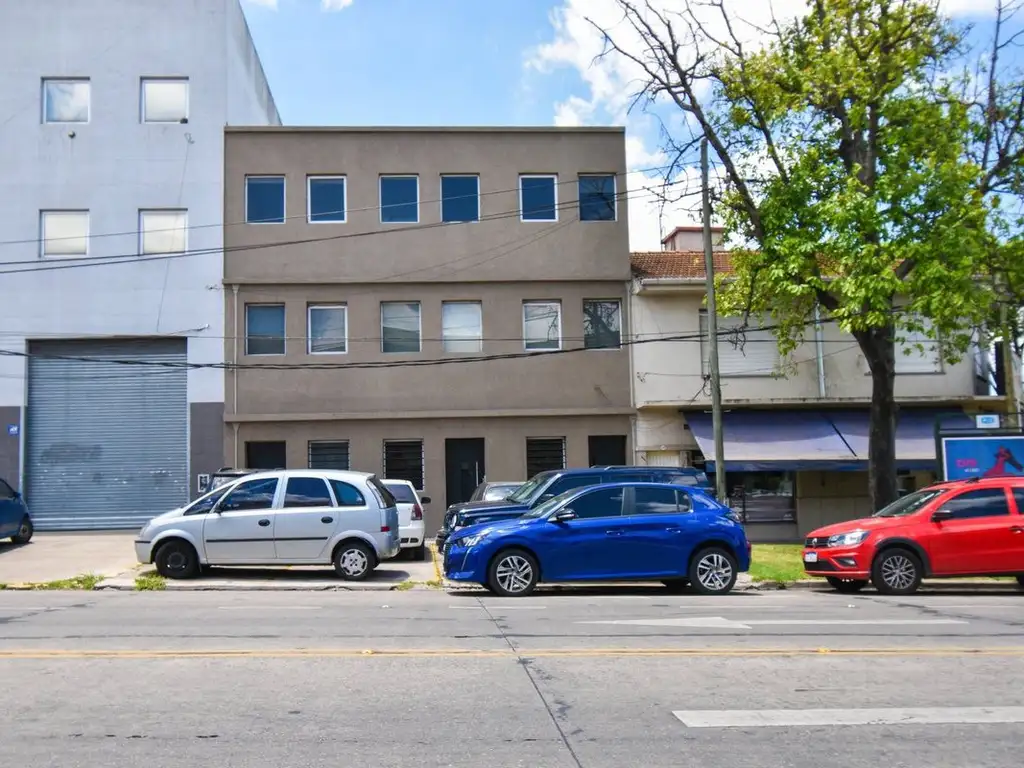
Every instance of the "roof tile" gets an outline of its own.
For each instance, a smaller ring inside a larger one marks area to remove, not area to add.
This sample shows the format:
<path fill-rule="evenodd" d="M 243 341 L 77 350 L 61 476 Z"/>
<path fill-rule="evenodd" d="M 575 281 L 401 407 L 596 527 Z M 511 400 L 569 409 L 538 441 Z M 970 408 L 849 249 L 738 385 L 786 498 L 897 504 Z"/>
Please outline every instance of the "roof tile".
<path fill-rule="evenodd" d="M 705 278 L 705 257 L 703 251 L 649 251 L 631 253 L 631 265 L 634 276 L 641 278 L 700 279 Z M 715 273 L 731 272 L 732 268 L 729 253 L 725 251 L 715 251 L 713 255 Z"/>

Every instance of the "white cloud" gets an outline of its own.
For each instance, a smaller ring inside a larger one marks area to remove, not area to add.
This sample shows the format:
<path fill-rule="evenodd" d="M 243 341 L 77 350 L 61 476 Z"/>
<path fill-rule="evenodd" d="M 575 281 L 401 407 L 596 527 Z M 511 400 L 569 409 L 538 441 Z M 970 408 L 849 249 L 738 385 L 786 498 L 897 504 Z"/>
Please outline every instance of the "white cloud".
<path fill-rule="evenodd" d="M 528 52 L 526 63 L 527 69 L 547 74 L 558 68 L 574 69 L 583 81 L 584 91 L 571 94 L 553 106 L 554 125 L 614 124 L 626 125 L 630 133 L 627 143 L 627 158 L 630 171 L 666 164 L 665 156 L 647 145 L 636 133 L 646 119 L 642 114 L 628 114 L 631 101 L 643 80 L 640 66 L 619 55 L 601 56 L 604 43 L 599 29 L 608 30 L 620 45 L 632 50 L 641 50 L 639 37 L 624 18 L 616 0 L 564 0 L 550 13 L 554 36 L 549 41 Z M 630 235 L 633 250 L 659 249 L 661 237 L 677 225 L 695 223 L 693 214 L 684 209 L 694 207 L 697 198 L 665 208 L 654 202 L 656 195 L 642 192 L 645 187 L 657 186 L 661 180 L 636 172 L 628 175 Z M 735 31 L 744 36 L 746 44 L 756 46 L 761 36 L 756 28 L 768 26 L 772 12 L 781 20 L 804 13 L 808 0 L 775 0 L 771 3 L 745 0 L 726 0 L 726 5 L 748 23 L 733 26 Z M 951 15 L 988 15 L 994 12 L 997 0 L 943 0 L 942 9 Z M 704 7 L 700 15 L 709 32 L 718 36 L 726 33 L 721 17 L 714 8 Z M 686 0 L 651 0 L 653 6 L 670 15 L 686 7 Z M 699 174 L 687 171 L 687 182 L 696 182 Z M 692 183 L 682 183 L 679 188 L 694 188 Z"/>
<path fill-rule="evenodd" d="M 321 0 L 321 8 L 326 11 L 335 11 L 344 9 L 351 6 L 355 0 Z"/>

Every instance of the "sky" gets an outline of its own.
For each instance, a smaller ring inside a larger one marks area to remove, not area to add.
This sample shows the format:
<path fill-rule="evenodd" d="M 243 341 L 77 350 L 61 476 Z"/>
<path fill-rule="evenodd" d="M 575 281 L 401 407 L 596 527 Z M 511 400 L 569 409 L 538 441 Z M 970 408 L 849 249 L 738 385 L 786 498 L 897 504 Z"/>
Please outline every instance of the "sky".
<path fill-rule="evenodd" d="M 678 116 L 662 110 L 657 117 L 628 109 L 636 81 L 636 68 L 621 58 L 594 59 L 602 51 L 601 37 L 591 22 L 625 35 L 614 0 L 240 0 L 285 125 L 626 125 L 631 250 L 660 250 L 660 239 L 676 226 L 696 223 L 688 205 L 663 208 L 645 189 L 658 187 L 660 171 L 668 162 L 661 148 L 661 122 L 671 129 Z M 944 9 L 956 18 L 984 28 L 998 0 L 943 0 Z M 767 20 L 768 0 L 725 0 L 755 25 Z M 770 5 L 780 18 L 800 12 L 806 0 L 774 0 Z M 661 6 L 680 6 L 684 0 L 654 0 Z"/>

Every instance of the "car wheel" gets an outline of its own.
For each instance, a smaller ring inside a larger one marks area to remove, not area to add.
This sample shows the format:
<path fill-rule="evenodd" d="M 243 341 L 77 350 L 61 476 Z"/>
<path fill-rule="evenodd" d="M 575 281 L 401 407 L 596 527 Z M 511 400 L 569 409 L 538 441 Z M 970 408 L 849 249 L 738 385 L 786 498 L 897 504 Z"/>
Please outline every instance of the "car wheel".
<path fill-rule="evenodd" d="M 491 562 L 488 573 L 488 585 L 492 592 L 502 597 L 520 597 L 528 595 L 534 591 L 539 577 L 539 569 L 536 559 L 527 552 L 520 550 L 506 550 L 498 554 Z"/>
<path fill-rule="evenodd" d="M 411 560 L 419 562 L 427 560 L 426 551 L 426 546 L 422 544 L 417 547 L 411 550 L 410 557 Z"/>
<path fill-rule="evenodd" d="M 365 580 L 373 569 L 373 554 L 366 544 L 359 542 L 350 542 L 340 545 L 334 554 L 333 563 L 336 572 L 343 580 L 358 581 Z"/>
<path fill-rule="evenodd" d="M 1020 586 L 1024 587 L 1024 575 L 1019 575 L 1015 578 Z"/>
<path fill-rule="evenodd" d="M 838 592 L 847 594 L 859 592 L 868 584 L 868 580 L 848 579 L 844 579 L 830 576 L 825 578 L 830 586 L 834 588 Z"/>
<path fill-rule="evenodd" d="M 672 579 L 670 580 L 663 580 L 662 583 L 670 592 L 677 593 L 685 591 L 689 587 L 690 581 L 687 579 Z"/>
<path fill-rule="evenodd" d="M 197 554 L 192 545 L 187 542 L 179 540 L 172 540 L 160 546 L 154 558 L 154 562 L 158 574 L 166 578 L 175 579 L 186 579 L 193 578 L 200 573 L 200 566 Z"/>
<path fill-rule="evenodd" d="M 875 558 L 872 568 L 872 583 L 880 593 L 888 595 L 908 595 L 917 591 L 923 576 L 923 570 L 919 559 L 910 551 L 903 549 L 890 549 L 883 552 Z"/>
<path fill-rule="evenodd" d="M 698 552 L 692 559 L 689 570 L 689 579 L 694 591 L 700 594 L 727 594 L 733 587 L 737 578 L 737 562 L 731 553 L 720 547 L 709 547 Z"/>
<path fill-rule="evenodd" d="M 15 535 L 11 537 L 12 542 L 17 545 L 23 545 L 29 543 L 34 533 L 34 526 L 29 516 L 25 515 L 20 523 L 18 531 Z"/>

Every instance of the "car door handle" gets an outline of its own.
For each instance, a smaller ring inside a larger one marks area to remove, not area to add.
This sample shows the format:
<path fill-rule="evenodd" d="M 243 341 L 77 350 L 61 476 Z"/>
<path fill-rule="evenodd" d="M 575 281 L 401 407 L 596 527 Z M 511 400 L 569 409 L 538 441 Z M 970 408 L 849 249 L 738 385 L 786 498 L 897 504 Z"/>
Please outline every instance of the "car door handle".
<path fill-rule="evenodd" d="M 1014 526 L 1010 528 L 1011 533 L 1017 534 L 1024 533 L 1024 528 L 1023 528 L 1019 526 Z"/>
<path fill-rule="evenodd" d="M 619 536 L 623 535 L 623 531 L 619 530 L 606 530 L 606 535 L 613 536 Z"/>
<path fill-rule="evenodd" d="M 271 521 L 268 519 L 261 519 L 258 521 L 258 525 L 262 527 L 265 527 L 269 526 Z"/>
<path fill-rule="evenodd" d="M 321 522 L 325 524 L 328 524 L 333 522 L 333 518 L 329 516 L 323 516 L 325 517 L 321 517 Z"/>
<path fill-rule="evenodd" d="M 679 527 L 668 527 L 664 530 L 669 533 L 676 534 L 681 533 L 682 529 Z"/>

